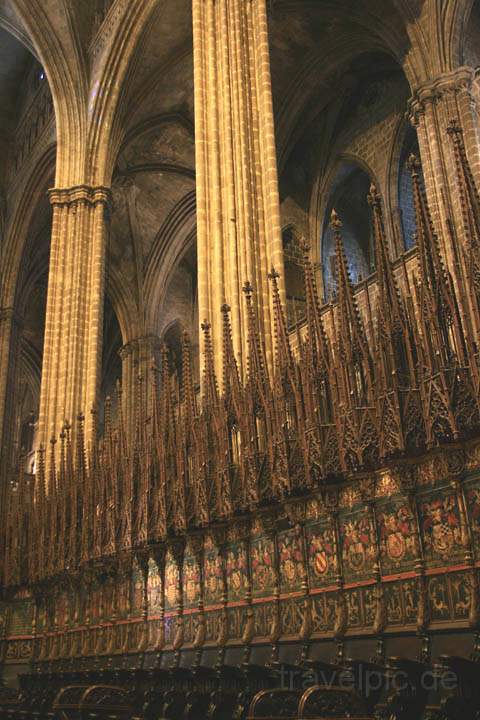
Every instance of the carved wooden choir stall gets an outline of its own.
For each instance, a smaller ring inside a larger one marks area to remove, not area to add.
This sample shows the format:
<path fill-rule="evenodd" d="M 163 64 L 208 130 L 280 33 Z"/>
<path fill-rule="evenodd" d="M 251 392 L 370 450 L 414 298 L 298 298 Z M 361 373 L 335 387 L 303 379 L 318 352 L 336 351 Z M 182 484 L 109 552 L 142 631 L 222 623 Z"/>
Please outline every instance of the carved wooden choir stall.
<path fill-rule="evenodd" d="M 373 185 L 369 195 L 375 239 L 376 279 L 354 292 L 343 247 L 341 219 L 333 212 L 331 222 L 336 245 L 335 301 L 321 308 L 308 247 L 304 247 L 306 320 L 289 333 L 274 268 L 269 275 L 275 323 L 275 373 L 269 372 L 250 283 L 244 287 L 248 321 L 248 380 L 243 383 L 234 354 L 228 306 L 223 305 L 223 377 L 216 378 L 209 322 L 203 322 L 205 364 L 201 399 L 195 394 L 188 338 L 184 336 L 182 378 L 171 372 L 166 349 L 160 368 L 152 367 L 151 378 L 139 378 L 136 429 L 132 439 L 123 428 L 121 387 L 115 403 L 107 399 L 103 438 L 86 447 L 82 415 L 39 453 L 36 475 L 25 475 L 22 457 L 17 478 L 5 491 L 0 528 L 0 576 L 10 610 L 26 630 L 15 642 L 0 636 L 5 653 L 31 652 L 30 672 L 22 676 L 20 693 L 0 689 L 2 718 L 171 718 L 187 720 L 246 718 L 370 718 L 472 720 L 480 716 L 480 621 L 478 583 L 480 543 L 480 200 L 467 159 L 461 130 L 453 123 L 447 130 L 456 158 L 457 184 L 468 244 L 459 244 L 454 224 L 448 237 L 435 234 L 416 158 L 410 160 L 415 205 L 418 253 L 413 260 L 389 263 L 380 197 Z"/>

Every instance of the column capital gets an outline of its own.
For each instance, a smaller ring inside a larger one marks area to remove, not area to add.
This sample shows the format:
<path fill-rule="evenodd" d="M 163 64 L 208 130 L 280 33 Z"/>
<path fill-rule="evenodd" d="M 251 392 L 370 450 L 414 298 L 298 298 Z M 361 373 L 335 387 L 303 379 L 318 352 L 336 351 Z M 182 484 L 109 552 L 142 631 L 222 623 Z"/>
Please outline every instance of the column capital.
<path fill-rule="evenodd" d="M 7 307 L 3 308 L 0 308 L 0 324 L 5 322 L 9 322 L 21 328 L 23 327 L 23 319 L 16 311 L 13 307 Z"/>
<path fill-rule="evenodd" d="M 471 88 L 478 75 L 478 71 L 472 67 L 468 66 L 460 66 L 453 71 L 442 74 L 419 85 L 415 90 L 408 103 L 408 110 L 407 114 L 413 125 L 417 124 L 419 116 L 423 115 L 428 104 L 437 102 L 447 95 L 456 94 L 463 90 L 470 91 Z"/>
<path fill-rule="evenodd" d="M 111 203 L 112 198 L 112 194 L 110 189 L 104 186 L 92 186 L 83 184 L 67 188 L 53 188 L 48 191 L 50 202 L 53 206 L 72 206 L 81 203 L 92 206 L 98 204 L 102 204 L 108 207 Z"/>
<path fill-rule="evenodd" d="M 122 361 L 132 354 L 137 353 L 137 354 L 143 351 L 155 352 L 160 350 L 161 346 L 161 342 L 158 336 L 151 334 L 136 338 L 129 341 L 119 349 L 118 353 Z"/>

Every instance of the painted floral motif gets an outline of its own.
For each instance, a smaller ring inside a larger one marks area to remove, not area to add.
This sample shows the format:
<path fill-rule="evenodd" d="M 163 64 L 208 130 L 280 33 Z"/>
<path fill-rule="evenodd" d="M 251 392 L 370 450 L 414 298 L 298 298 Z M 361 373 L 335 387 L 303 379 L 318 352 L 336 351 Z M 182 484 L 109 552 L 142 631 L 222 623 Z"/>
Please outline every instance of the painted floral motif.
<path fill-rule="evenodd" d="M 274 567 L 275 559 L 273 541 L 269 538 L 260 537 L 252 541 L 251 558 L 253 593 L 256 597 L 269 595 L 273 592 L 275 583 L 275 572 Z"/>
<path fill-rule="evenodd" d="M 206 552 L 205 559 L 205 599 L 206 603 L 214 604 L 221 601 L 223 593 L 223 580 L 221 556 L 216 549 Z"/>
<path fill-rule="evenodd" d="M 228 594 L 229 600 L 236 600 L 243 599 L 248 588 L 248 572 L 247 559 L 244 544 L 236 544 L 231 546 L 227 549 L 226 558 L 226 571 Z"/>
<path fill-rule="evenodd" d="M 417 582 L 413 580 L 408 580 L 401 583 L 403 601 L 404 611 L 404 622 L 407 624 L 415 622 L 417 617 L 418 599 L 418 589 Z"/>
<path fill-rule="evenodd" d="M 11 636 L 30 634 L 32 629 L 33 613 L 33 606 L 31 601 L 20 601 L 13 604 L 10 616 L 10 620 L 8 630 L 8 634 Z"/>
<path fill-rule="evenodd" d="M 0 636 L 1 638 L 5 634 L 7 625 L 7 621 L 8 605 L 5 603 L 0 602 Z"/>
<path fill-rule="evenodd" d="M 143 607 L 143 575 L 141 569 L 137 566 L 135 566 L 133 574 L 133 609 L 138 613 L 142 611 Z"/>
<path fill-rule="evenodd" d="M 388 583 L 385 588 L 385 594 L 387 617 L 387 624 L 396 625 L 402 624 L 404 620 L 404 614 L 402 604 L 402 594 L 401 583 Z"/>
<path fill-rule="evenodd" d="M 462 553 L 460 523 L 456 498 L 452 495 L 448 494 L 423 503 L 420 509 L 425 550 L 425 554 L 428 560 L 450 562 Z"/>
<path fill-rule="evenodd" d="M 281 591 L 299 590 L 301 586 L 303 567 L 302 569 L 303 558 L 302 549 L 297 535 L 294 530 L 278 535 L 278 547 Z"/>
<path fill-rule="evenodd" d="M 381 476 L 378 481 L 376 488 L 376 497 L 390 497 L 395 494 L 399 491 L 398 482 L 389 472 L 384 472 Z"/>
<path fill-rule="evenodd" d="M 480 549 L 480 488 L 476 487 L 470 487 L 467 493 L 467 502 L 471 524 L 472 531 L 475 547 L 477 551 L 477 556 Z"/>
<path fill-rule="evenodd" d="M 183 591 L 184 607 L 189 608 L 197 607 L 200 594 L 200 573 L 197 562 L 194 557 L 186 557 L 183 568 Z"/>
<path fill-rule="evenodd" d="M 375 586 L 371 586 L 364 589 L 363 593 L 364 615 L 364 624 L 367 626 L 371 626 L 374 624 L 377 610 L 377 591 Z"/>
<path fill-rule="evenodd" d="M 93 624 L 101 621 L 102 617 L 103 610 L 102 605 L 102 589 L 96 581 L 91 587 L 90 598 L 90 618 Z M 135 585 L 136 580 L 134 575 L 133 582 Z"/>
<path fill-rule="evenodd" d="M 178 571 L 177 565 L 172 557 L 167 559 L 165 570 L 165 608 L 171 610 L 176 609 L 177 599 Z"/>
<path fill-rule="evenodd" d="M 348 620 L 349 627 L 357 627 L 361 626 L 362 622 L 362 612 L 360 599 L 360 595 L 358 590 L 353 590 L 345 593 L 346 603 L 347 604 Z"/>
<path fill-rule="evenodd" d="M 148 596 L 148 606 L 149 614 L 156 615 L 161 610 L 162 602 L 162 594 L 161 577 L 157 565 L 153 559 L 150 559 L 149 564 L 149 569 L 147 590 Z"/>
<path fill-rule="evenodd" d="M 454 618 L 461 619 L 468 618 L 471 606 L 472 594 L 471 582 L 467 574 L 463 573 L 454 574 L 449 578 L 452 600 Z"/>
<path fill-rule="evenodd" d="M 129 604 L 130 584 L 129 580 L 126 576 L 122 576 L 119 580 L 118 585 L 118 609 L 119 617 L 123 618 L 127 616 L 129 609 Z"/>
<path fill-rule="evenodd" d="M 335 620 L 335 593 L 322 593 L 315 597 L 312 607 L 313 623 L 315 632 L 325 632 L 333 629 Z"/>
<path fill-rule="evenodd" d="M 434 620 L 444 620 L 449 619 L 450 615 L 448 588 L 446 578 L 442 577 L 433 577 L 429 580 L 428 587 L 428 592 L 432 618 Z"/>
<path fill-rule="evenodd" d="M 303 621 L 304 613 L 303 601 L 298 598 L 288 598 L 281 601 L 280 613 L 283 635 L 287 636 L 298 635 Z"/>
<path fill-rule="evenodd" d="M 345 577 L 358 577 L 369 573 L 375 557 L 375 535 L 369 518 L 362 513 L 351 516 L 343 520 L 340 531 L 342 540 L 342 555 Z"/>
<path fill-rule="evenodd" d="M 415 556 L 415 527 L 408 506 L 404 505 L 396 506 L 392 504 L 384 507 L 381 511 L 377 513 L 379 532 L 381 562 L 383 572 L 397 570 L 410 565 Z"/>
<path fill-rule="evenodd" d="M 58 627 L 65 627 L 68 621 L 68 614 L 69 602 L 66 593 L 61 593 L 58 597 L 56 603 L 56 622 Z"/>
<path fill-rule="evenodd" d="M 310 587 L 315 588 L 324 585 L 328 581 L 333 580 L 337 565 L 336 561 L 334 535 L 331 527 L 327 527 L 320 525 L 314 525 L 306 529 L 306 537 L 308 564 L 308 568 Z"/>

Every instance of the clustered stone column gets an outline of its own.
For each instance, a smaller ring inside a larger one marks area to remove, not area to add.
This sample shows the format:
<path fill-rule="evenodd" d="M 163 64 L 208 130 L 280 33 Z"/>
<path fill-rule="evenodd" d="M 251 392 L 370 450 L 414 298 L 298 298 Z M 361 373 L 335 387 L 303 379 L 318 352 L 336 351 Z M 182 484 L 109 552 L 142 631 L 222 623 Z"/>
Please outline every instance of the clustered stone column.
<path fill-rule="evenodd" d="M 103 303 L 104 291 L 106 212 L 110 199 L 110 192 L 105 188 L 82 185 L 68 189 L 54 189 L 50 191 L 50 200 L 53 207 L 51 250 L 39 419 L 39 441 L 45 445 L 51 437 L 58 434 L 65 421 L 73 422 L 81 411 L 86 415 L 86 438 L 91 438 L 94 420 L 89 411 L 96 403 L 99 379 L 103 325 Z"/>
<path fill-rule="evenodd" d="M 0 438 L 1 442 L 0 457 L 0 486 L 4 485 L 2 481 L 10 475 L 16 461 L 14 443 L 14 429 L 16 406 L 16 394 L 22 325 L 22 321 L 12 308 L 0 309 Z"/>
<path fill-rule="evenodd" d="M 283 255 L 281 235 L 276 154 L 273 119 L 266 0 L 193 0 L 193 18 L 197 216 L 198 252 L 199 321 L 207 319 L 211 322 L 216 372 L 221 378 L 221 307 L 224 302 L 230 304 L 234 347 L 241 367 L 245 369 L 247 323 L 242 291 L 243 284 L 248 280 L 254 285 L 259 321 L 265 336 L 267 362 L 272 364 L 272 312 L 268 289 L 267 274 L 273 265 L 283 275 Z"/>
<path fill-rule="evenodd" d="M 410 118 L 417 131 L 425 183 L 425 187 L 436 227 L 447 238 L 449 231 L 449 221 L 454 222 L 458 228 L 462 227 L 462 216 L 457 187 L 452 144 L 447 136 L 447 127 L 454 120 L 462 130 L 467 154 L 476 182 L 480 187 L 480 130 L 478 126 L 477 104 L 479 96 L 479 89 L 475 71 L 472 67 L 462 66 L 451 72 L 443 74 L 419 86 L 410 101 Z"/>

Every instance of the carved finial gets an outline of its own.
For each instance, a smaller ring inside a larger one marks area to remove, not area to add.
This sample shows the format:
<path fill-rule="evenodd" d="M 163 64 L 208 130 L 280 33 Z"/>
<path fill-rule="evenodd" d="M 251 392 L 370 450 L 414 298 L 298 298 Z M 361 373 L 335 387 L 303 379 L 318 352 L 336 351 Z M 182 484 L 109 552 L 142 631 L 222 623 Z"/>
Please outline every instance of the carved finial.
<path fill-rule="evenodd" d="M 38 450 L 38 477 L 39 487 L 44 496 L 46 492 L 45 483 L 45 448 L 42 442 Z"/>
<path fill-rule="evenodd" d="M 458 123 L 457 119 L 453 118 L 455 119 L 451 119 L 447 128 L 447 134 L 454 137 L 457 136 L 463 135 L 463 131 L 459 124 Z"/>
<path fill-rule="evenodd" d="M 381 200 L 380 194 L 379 194 L 376 186 L 374 182 L 372 181 L 370 186 L 369 193 L 367 196 L 367 200 L 371 207 L 373 208 L 377 206 L 380 206 Z"/>
<path fill-rule="evenodd" d="M 207 403 L 212 403 L 217 397 L 218 393 L 218 389 L 214 366 L 214 357 L 211 333 L 211 325 L 209 321 L 205 319 L 201 325 L 201 328 L 204 334 L 204 356 L 205 360 L 204 369 L 204 375 L 205 391 L 204 396 Z"/>
<path fill-rule="evenodd" d="M 195 414 L 195 400 L 193 386 L 193 380 L 191 358 L 190 344 L 189 335 L 185 329 L 182 336 L 182 370 L 183 390 L 184 398 L 190 421 L 192 421 Z"/>
<path fill-rule="evenodd" d="M 54 496 L 56 493 L 57 488 L 56 455 L 55 449 L 57 441 L 53 435 L 50 440 L 50 460 L 49 475 L 48 490 L 48 494 Z"/>
<path fill-rule="evenodd" d="M 84 422 L 85 418 L 83 413 L 79 413 L 77 416 L 77 452 L 79 469 L 84 470 L 86 466 L 85 446 L 84 427 Z"/>
<path fill-rule="evenodd" d="M 243 288 L 242 289 L 245 295 L 246 295 L 247 301 L 250 299 L 253 293 L 253 287 L 250 282 L 250 281 L 247 280 L 244 284 Z"/>
<path fill-rule="evenodd" d="M 336 209 L 332 208 L 330 220 L 330 228 L 335 232 L 339 232 L 342 227 L 342 223 L 337 214 Z"/>
<path fill-rule="evenodd" d="M 266 368 L 266 364 L 264 356 L 264 349 L 262 345 L 258 324 L 258 320 L 252 297 L 254 291 L 250 281 L 246 281 L 243 287 L 243 291 L 246 298 L 248 322 L 248 341 L 247 371 L 250 382 L 259 383 L 264 386 L 267 381 Z"/>
<path fill-rule="evenodd" d="M 411 153 L 408 158 L 407 162 L 407 166 L 413 176 L 418 176 L 418 173 L 421 167 L 420 159 L 413 153 Z"/>
<path fill-rule="evenodd" d="M 303 235 L 299 241 L 299 246 L 303 254 L 304 258 L 305 258 L 309 259 L 310 257 L 311 248 L 310 244 Z"/>

